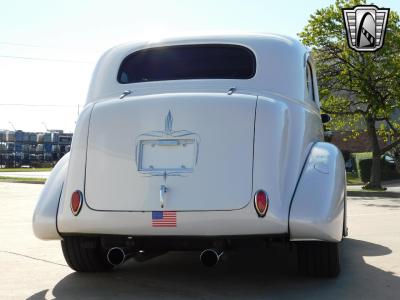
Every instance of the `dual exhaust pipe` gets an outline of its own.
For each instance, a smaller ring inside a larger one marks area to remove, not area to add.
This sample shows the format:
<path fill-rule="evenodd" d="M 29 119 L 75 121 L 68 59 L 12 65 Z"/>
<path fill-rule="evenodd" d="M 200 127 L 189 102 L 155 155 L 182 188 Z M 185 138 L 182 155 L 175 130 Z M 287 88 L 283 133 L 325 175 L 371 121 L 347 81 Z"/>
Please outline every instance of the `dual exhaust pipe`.
<path fill-rule="evenodd" d="M 114 247 L 108 250 L 107 256 L 107 260 L 111 265 L 116 266 L 120 265 L 133 256 L 136 260 L 141 262 L 160 255 L 165 252 L 159 253 L 150 253 L 146 255 L 144 251 L 139 251 L 136 253 L 126 253 L 123 248 L 118 247 Z M 217 264 L 223 254 L 223 250 L 212 248 L 205 250 L 201 252 L 200 256 L 200 260 L 203 265 L 207 267 L 211 267 Z"/>
<path fill-rule="evenodd" d="M 107 254 L 107 260 L 111 265 L 116 266 L 117 266 L 123 263 L 133 255 L 131 255 L 127 254 L 122 248 L 118 247 L 114 247 L 110 249 L 109 250 Z"/>
<path fill-rule="evenodd" d="M 207 267 L 212 267 L 216 265 L 219 261 L 224 252 L 223 251 L 219 249 L 211 248 L 212 249 L 207 249 L 201 252 L 200 256 L 200 260 L 203 265 Z"/>
<path fill-rule="evenodd" d="M 123 248 L 118 247 L 114 247 L 110 249 L 109 250 L 107 254 L 107 260 L 111 265 L 116 266 L 117 266 L 123 263 L 127 260 L 131 258 L 135 258 L 134 259 L 139 262 L 143 262 L 150 259 L 161 255 L 165 253 L 166 252 L 147 252 L 142 250 L 130 252 L 126 252 Z"/>

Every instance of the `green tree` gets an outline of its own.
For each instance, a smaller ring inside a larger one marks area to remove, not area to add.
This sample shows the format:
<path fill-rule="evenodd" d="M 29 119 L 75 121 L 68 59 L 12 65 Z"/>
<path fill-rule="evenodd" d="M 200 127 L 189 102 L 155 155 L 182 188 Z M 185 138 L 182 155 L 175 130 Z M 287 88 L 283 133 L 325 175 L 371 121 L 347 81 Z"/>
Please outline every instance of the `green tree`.
<path fill-rule="evenodd" d="M 318 10 L 310 16 L 308 23 L 299 35 L 303 43 L 311 48 L 316 62 L 322 111 L 332 115 L 332 120 L 329 125 L 330 129 L 352 131 L 353 138 L 360 134 L 358 129 L 362 128 L 367 132 L 371 142 L 373 155 L 371 177 L 366 188 L 381 189 L 380 156 L 400 144 L 400 120 L 393 118 L 394 113 L 400 106 L 400 25 L 398 13 L 391 11 L 388 20 L 387 30 L 383 48 L 375 52 L 356 52 L 348 47 L 342 12 L 342 8 L 351 8 L 357 5 L 366 4 L 365 0 L 337 0 L 335 4 Z M 386 141 L 385 145 L 379 142 L 379 137 Z"/>

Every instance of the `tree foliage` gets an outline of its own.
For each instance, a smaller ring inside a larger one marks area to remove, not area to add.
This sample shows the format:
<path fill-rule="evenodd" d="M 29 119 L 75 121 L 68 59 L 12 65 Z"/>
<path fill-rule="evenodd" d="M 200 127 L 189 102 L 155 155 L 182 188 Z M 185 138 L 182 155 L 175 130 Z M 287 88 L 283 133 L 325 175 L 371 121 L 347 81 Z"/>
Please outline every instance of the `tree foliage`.
<path fill-rule="evenodd" d="M 337 0 L 335 4 L 318 10 L 311 16 L 305 28 L 299 35 L 303 43 L 311 48 L 316 62 L 320 96 L 323 111 L 332 115 L 333 121 L 328 125 L 330 129 L 342 131 L 351 131 L 354 137 L 360 133 L 360 129 L 368 132 L 373 148 L 373 156 L 378 163 L 380 155 L 400 144 L 400 120 L 394 117 L 400 106 L 400 21 L 398 13 L 390 10 L 384 46 L 376 52 L 357 52 L 349 48 L 343 19 L 342 8 L 351 8 L 357 5 L 366 5 L 366 0 Z M 376 164 L 372 169 L 371 181 L 375 187 L 380 187 L 380 181 Z M 378 142 L 378 137 L 382 137 L 388 144 L 384 146 Z"/>

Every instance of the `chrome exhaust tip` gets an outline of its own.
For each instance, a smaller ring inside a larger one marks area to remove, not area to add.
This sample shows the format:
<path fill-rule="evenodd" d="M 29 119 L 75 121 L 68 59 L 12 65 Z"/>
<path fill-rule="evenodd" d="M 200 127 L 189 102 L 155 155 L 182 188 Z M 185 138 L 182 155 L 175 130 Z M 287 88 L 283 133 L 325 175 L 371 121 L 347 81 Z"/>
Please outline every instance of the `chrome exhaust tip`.
<path fill-rule="evenodd" d="M 211 267 L 215 265 L 219 262 L 220 258 L 223 254 L 223 252 L 222 250 L 214 249 L 207 249 L 203 251 L 202 251 L 200 255 L 200 260 L 204 266 L 209 267 Z"/>
<path fill-rule="evenodd" d="M 107 254 L 107 260 L 111 265 L 116 266 L 117 266 L 123 263 L 126 259 L 126 255 L 123 249 L 119 247 L 114 247 L 110 249 L 109 250 Z"/>

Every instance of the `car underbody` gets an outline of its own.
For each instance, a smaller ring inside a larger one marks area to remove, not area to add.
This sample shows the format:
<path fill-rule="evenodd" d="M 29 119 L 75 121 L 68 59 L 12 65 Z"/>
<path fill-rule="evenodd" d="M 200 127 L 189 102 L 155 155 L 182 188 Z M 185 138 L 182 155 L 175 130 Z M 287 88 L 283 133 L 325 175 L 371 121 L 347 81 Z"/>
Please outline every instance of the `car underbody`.
<path fill-rule="evenodd" d="M 64 255 L 69 266 L 75 270 L 85 272 L 106 271 L 118 266 L 130 259 L 134 259 L 138 262 L 144 262 L 148 260 L 165 254 L 171 251 L 198 251 L 200 262 L 207 267 L 215 266 L 221 259 L 232 251 L 240 251 L 246 249 L 264 249 L 275 244 L 283 245 L 291 250 L 297 251 L 298 271 L 302 274 L 310 276 L 335 277 L 340 273 L 339 252 L 339 243 L 316 241 L 300 241 L 296 242 L 290 241 L 288 235 L 256 235 L 201 237 L 195 236 L 131 236 L 109 235 L 65 235 L 61 243 Z"/>

